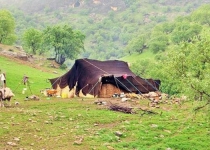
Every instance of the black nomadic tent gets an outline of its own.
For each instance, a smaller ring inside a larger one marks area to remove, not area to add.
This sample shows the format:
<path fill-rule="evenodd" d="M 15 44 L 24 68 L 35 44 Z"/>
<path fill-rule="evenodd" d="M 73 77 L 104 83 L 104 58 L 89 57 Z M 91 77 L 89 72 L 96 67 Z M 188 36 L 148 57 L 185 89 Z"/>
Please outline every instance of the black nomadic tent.
<path fill-rule="evenodd" d="M 61 90 L 68 87 L 70 92 L 74 88 L 74 94 L 78 96 L 81 91 L 83 95 L 91 94 L 90 95 L 101 97 L 109 97 L 115 93 L 117 88 L 119 92 L 130 93 L 135 93 L 139 94 L 143 93 L 147 93 L 151 91 L 158 91 L 159 89 L 160 81 L 151 79 L 144 79 L 140 77 L 135 75 L 129 68 L 128 64 L 124 61 L 114 60 L 103 61 L 87 59 L 77 59 L 72 67 L 68 72 L 61 76 L 53 79 L 49 79 L 54 89 L 58 89 L 58 86 Z M 104 94 L 104 90 L 106 91 Z"/>

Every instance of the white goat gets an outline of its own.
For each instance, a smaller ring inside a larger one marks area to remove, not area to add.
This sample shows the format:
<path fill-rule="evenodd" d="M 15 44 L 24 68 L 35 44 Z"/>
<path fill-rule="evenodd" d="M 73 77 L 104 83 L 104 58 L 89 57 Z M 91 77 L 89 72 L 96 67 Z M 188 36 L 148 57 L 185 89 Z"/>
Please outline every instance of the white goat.
<path fill-rule="evenodd" d="M 4 101 L 8 100 L 10 103 L 11 98 L 15 96 L 11 90 L 11 89 L 7 87 L 5 88 L 0 88 L 0 101 L 1 103 L 0 104 L 2 108 L 4 106 L 3 101 Z"/>

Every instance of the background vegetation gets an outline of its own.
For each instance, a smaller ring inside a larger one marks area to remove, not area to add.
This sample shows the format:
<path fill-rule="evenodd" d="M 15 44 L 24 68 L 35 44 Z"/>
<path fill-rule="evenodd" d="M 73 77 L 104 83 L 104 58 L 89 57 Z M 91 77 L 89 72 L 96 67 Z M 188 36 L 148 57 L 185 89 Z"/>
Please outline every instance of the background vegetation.
<path fill-rule="evenodd" d="M 126 0 L 115 0 L 117 1 L 109 0 L 105 1 L 103 0 L 95 1 L 83 0 L 85 1 L 73 0 L 64 1 L 52 0 L 54 1 L 48 0 L 43 1 L 41 0 L 22 0 L 18 1 L 12 0 L 6 1 L 0 0 L 1 8 L 5 8 L 9 10 L 15 18 L 16 26 L 16 31 L 18 38 L 17 45 L 23 45 L 22 36 L 27 29 L 34 28 L 38 30 L 43 30 L 48 26 L 56 25 L 62 23 L 70 25 L 72 29 L 81 31 L 86 37 L 84 42 L 85 52 L 81 53 L 80 57 L 84 57 L 103 60 L 110 59 L 117 59 L 127 55 L 125 51 L 133 51 L 135 50 L 140 52 L 144 49 L 144 45 L 142 48 L 142 42 L 139 42 L 140 46 L 135 48 L 129 46 L 125 49 L 132 39 L 138 41 L 149 39 L 154 42 L 145 44 L 146 47 L 150 45 L 150 49 L 154 49 L 158 50 L 166 44 L 162 43 L 156 47 L 155 42 L 157 45 L 157 40 L 166 36 L 160 35 L 157 37 L 151 37 L 149 36 L 156 25 L 162 22 L 173 21 L 178 16 L 186 16 L 203 4 L 210 2 L 209 0 L 192 1 L 186 0 L 147 0 L 149 1 L 141 0 L 134 0 L 130 1 Z M 138 39 L 139 36 L 143 38 L 142 40 Z M 27 51 L 27 46 L 23 48 Z"/>

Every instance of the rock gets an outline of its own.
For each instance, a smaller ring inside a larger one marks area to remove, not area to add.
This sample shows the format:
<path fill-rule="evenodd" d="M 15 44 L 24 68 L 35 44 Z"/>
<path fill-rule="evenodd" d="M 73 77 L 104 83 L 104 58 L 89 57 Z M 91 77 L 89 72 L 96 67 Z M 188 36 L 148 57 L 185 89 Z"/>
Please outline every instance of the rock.
<path fill-rule="evenodd" d="M 143 94 L 141 95 L 145 98 L 149 98 L 149 94 L 147 93 L 148 94 Z"/>
<path fill-rule="evenodd" d="M 155 97 L 159 95 L 155 92 L 149 92 L 148 95 L 149 93 L 149 97 Z"/>
<path fill-rule="evenodd" d="M 103 105 L 107 105 L 107 102 L 102 102 Z"/>
<path fill-rule="evenodd" d="M 119 137 L 123 135 L 123 133 L 119 131 L 117 131 L 116 130 L 115 135 Z"/>
<path fill-rule="evenodd" d="M 150 103 L 152 104 L 149 106 L 154 107 L 156 106 L 156 103 Z"/>
<path fill-rule="evenodd" d="M 75 139 L 78 139 L 74 141 L 74 145 L 81 145 L 83 140 L 85 139 L 82 137 L 78 137 Z"/>
<path fill-rule="evenodd" d="M 74 141 L 74 145 L 81 145 L 82 143 L 82 141 Z"/>
<path fill-rule="evenodd" d="M 94 102 L 94 104 L 101 105 L 102 105 L 102 101 L 98 100 Z"/>
<path fill-rule="evenodd" d="M 164 138 L 164 134 L 163 136 L 162 134 L 158 137 L 163 138 Z"/>
<path fill-rule="evenodd" d="M 161 93 L 161 98 L 162 100 L 166 100 L 169 99 L 169 95 L 164 93 Z"/>
<path fill-rule="evenodd" d="M 8 145 L 13 146 L 17 146 L 17 144 L 13 142 L 7 142 Z"/>
<path fill-rule="evenodd" d="M 124 97 L 120 100 L 123 102 L 130 100 L 130 98 L 126 98 Z"/>
<path fill-rule="evenodd" d="M 45 121 L 45 124 L 49 124 L 49 121 Z"/>
<path fill-rule="evenodd" d="M 152 124 L 151 127 L 153 128 L 157 128 L 159 126 L 155 124 Z"/>
<path fill-rule="evenodd" d="M 19 105 L 19 101 L 18 103 L 16 100 L 15 105 Z"/>
<path fill-rule="evenodd" d="M 40 98 L 39 97 L 35 95 L 32 95 L 27 98 L 30 100 L 40 100 Z"/>
<path fill-rule="evenodd" d="M 110 146 L 108 146 L 106 147 L 110 150 L 114 150 L 114 148 Z"/>
<path fill-rule="evenodd" d="M 37 129 L 36 127 L 36 131 L 39 132 L 42 130 L 38 128 Z"/>
<path fill-rule="evenodd" d="M 157 108 L 160 108 L 160 106 L 158 105 L 154 106 Z"/>
<path fill-rule="evenodd" d="M 17 142 L 21 140 L 17 137 L 14 137 L 14 141 L 18 141 Z"/>
<path fill-rule="evenodd" d="M 159 102 L 159 100 L 155 99 L 153 102 L 158 104 Z"/>
<path fill-rule="evenodd" d="M 165 132 L 170 133 L 172 132 L 169 130 L 164 130 Z"/>

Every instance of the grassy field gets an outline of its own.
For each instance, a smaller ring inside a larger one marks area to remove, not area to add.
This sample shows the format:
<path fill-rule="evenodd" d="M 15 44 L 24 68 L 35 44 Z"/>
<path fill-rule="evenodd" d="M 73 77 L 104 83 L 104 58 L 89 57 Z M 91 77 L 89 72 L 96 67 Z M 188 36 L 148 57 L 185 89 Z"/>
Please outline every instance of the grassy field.
<path fill-rule="evenodd" d="M 0 69 L 6 73 L 7 77 L 7 86 L 11 88 L 16 96 L 11 101 L 12 106 L 7 108 L 0 108 L 0 150 L 6 150 L 84 150 L 138 150 L 206 150 L 210 149 L 210 126 L 209 117 L 210 115 L 209 108 L 206 107 L 195 112 L 194 109 L 199 106 L 202 106 L 206 102 L 198 101 L 183 101 L 179 104 L 174 103 L 170 100 L 161 102 L 158 107 L 149 107 L 149 100 L 143 100 L 135 99 L 122 103 L 120 99 L 105 99 L 103 100 L 111 103 L 118 102 L 120 104 L 134 107 L 135 113 L 131 114 L 126 114 L 121 112 L 117 112 L 109 110 L 109 105 L 96 105 L 94 102 L 99 99 L 81 98 L 65 99 L 53 97 L 50 98 L 40 95 L 40 90 L 51 86 L 45 79 L 56 77 L 63 73 L 53 75 L 52 71 L 45 71 L 12 61 L 6 58 L 0 57 Z M 22 90 L 26 86 L 20 83 L 24 74 L 29 75 L 30 86 L 32 93 L 40 96 L 40 101 L 25 100 L 26 96 L 31 94 L 29 88 L 26 93 L 22 95 Z M 19 105 L 15 105 L 15 102 L 19 102 Z"/>
<path fill-rule="evenodd" d="M 141 54 L 137 53 L 136 54 L 128 55 L 124 57 L 121 58 L 121 60 L 131 63 L 134 63 L 138 61 L 139 60 L 148 59 L 152 59 L 153 60 L 155 56 L 154 53 L 153 53 L 150 51 L 146 51 Z"/>
<path fill-rule="evenodd" d="M 53 72 L 57 69 L 52 68 L 50 69 L 51 68 L 46 69 L 46 67 L 40 68 L 35 67 L 37 62 L 33 62 L 34 64 L 23 62 L 25 61 L 21 61 L 13 60 L 8 58 L 0 57 L 0 67 L 1 73 L 5 73 L 6 74 L 7 82 L 7 86 L 9 87 L 18 94 L 17 97 L 22 93 L 23 88 L 27 88 L 27 90 L 26 94 L 36 94 L 40 92 L 40 89 L 50 88 L 51 86 L 49 82 L 48 83 L 48 79 L 60 76 L 65 73 L 62 71 L 58 72 L 58 74 L 54 74 Z M 28 76 L 29 78 L 29 86 L 24 85 L 22 81 L 24 76 Z"/>

